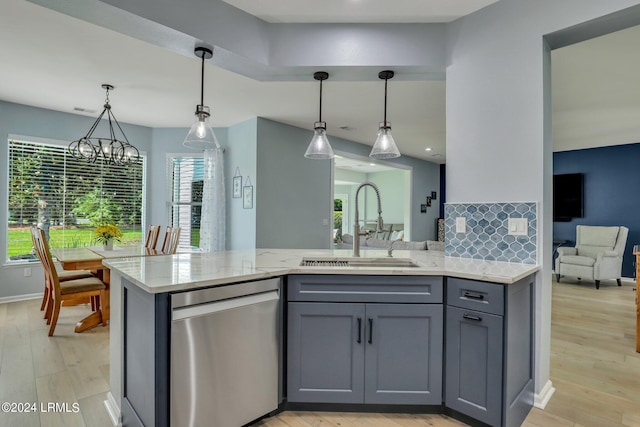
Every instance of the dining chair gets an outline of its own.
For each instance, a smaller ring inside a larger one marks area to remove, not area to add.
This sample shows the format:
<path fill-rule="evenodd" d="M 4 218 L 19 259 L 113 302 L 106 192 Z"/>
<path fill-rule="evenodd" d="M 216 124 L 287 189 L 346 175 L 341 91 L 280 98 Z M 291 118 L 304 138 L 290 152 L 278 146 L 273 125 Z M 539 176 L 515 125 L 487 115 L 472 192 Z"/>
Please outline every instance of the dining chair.
<path fill-rule="evenodd" d="M 56 270 L 60 281 L 75 280 L 94 276 L 89 270 L 73 270 L 71 271 L 61 270 L 56 267 Z M 42 301 L 40 311 L 45 311 L 49 298 L 51 288 L 47 273 L 45 276 L 44 292 Z M 33 247 L 36 248 L 36 233 L 39 233 L 39 227 L 30 227 Z M 37 250 L 36 250 L 36 254 L 42 265 L 43 262 Z M 85 303 L 88 301 L 84 300 L 78 302 Z"/>
<path fill-rule="evenodd" d="M 165 254 L 172 254 L 176 253 L 179 241 L 180 231 L 181 233 L 181 227 L 174 227 L 168 226 L 166 230 L 163 242 L 161 251 Z"/>
<path fill-rule="evenodd" d="M 145 242 L 145 247 L 147 248 L 154 249 L 156 246 L 160 231 L 160 226 L 158 225 L 151 225 L 148 230 Z"/>
<path fill-rule="evenodd" d="M 42 262 L 45 273 L 45 277 L 49 280 L 50 288 L 48 301 L 46 305 L 46 310 L 45 317 L 49 326 L 50 324 L 48 335 L 53 336 L 59 314 L 63 301 L 74 300 L 85 298 L 93 298 L 95 302 L 95 309 L 99 311 L 101 301 L 106 301 L 106 284 L 95 276 L 63 281 L 60 281 L 57 271 L 53 262 L 43 230 L 35 227 L 32 232 L 37 253 Z"/>

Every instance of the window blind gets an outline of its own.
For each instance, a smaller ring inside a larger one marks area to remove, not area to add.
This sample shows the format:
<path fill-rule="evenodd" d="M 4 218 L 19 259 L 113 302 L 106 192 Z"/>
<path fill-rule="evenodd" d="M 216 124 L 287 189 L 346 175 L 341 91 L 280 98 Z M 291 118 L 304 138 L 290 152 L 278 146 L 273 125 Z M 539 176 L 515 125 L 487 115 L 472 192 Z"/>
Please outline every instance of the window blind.
<path fill-rule="evenodd" d="M 171 186 L 170 218 L 172 226 L 181 227 L 180 242 L 180 247 L 199 247 L 200 239 L 200 223 L 202 208 L 202 197 L 204 173 L 204 157 L 172 157 L 169 162 Z"/>
<path fill-rule="evenodd" d="M 10 261 L 28 259 L 33 250 L 28 226 L 37 224 L 45 230 L 51 247 L 80 247 L 95 244 L 92 232 L 96 225 L 104 223 L 115 223 L 126 235 L 123 240 L 129 243 L 141 242 L 141 230 L 143 182 L 143 160 L 136 164 L 125 166 L 110 165 L 98 162 L 92 164 L 73 158 L 64 146 L 24 141 L 9 140 L 9 179 L 8 251 L 7 257 Z"/>

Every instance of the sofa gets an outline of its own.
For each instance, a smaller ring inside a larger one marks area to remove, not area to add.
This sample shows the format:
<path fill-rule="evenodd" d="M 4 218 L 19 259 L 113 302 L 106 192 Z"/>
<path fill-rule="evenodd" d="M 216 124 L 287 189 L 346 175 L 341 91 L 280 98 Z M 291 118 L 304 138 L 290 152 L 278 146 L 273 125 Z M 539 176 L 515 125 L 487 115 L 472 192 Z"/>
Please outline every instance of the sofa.
<path fill-rule="evenodd" d="M 393 250 L 419 250 L 444 251 L 444 242 L 426 240 L 428 241 L 407 241 L 397 240 L 381 239 L 365 236 L 360 236 L 360 249 L 388 249 L 393 243 Z M 349 234 L 344 234 L 342 237 L 342 241 L 337 243 L 336 248 L 339 249 L 353 249 L 353 236 Z"/>
<path fill-rule="evenodd" d="M 376 230 L 377 223 L 366 222 L 362 228 L 363 231 L 368 233 L 368 237 L 383 240 L 402 240 L 404 237 L 404 224 L 400 223 L 385 223 L 379 233 Z"/>

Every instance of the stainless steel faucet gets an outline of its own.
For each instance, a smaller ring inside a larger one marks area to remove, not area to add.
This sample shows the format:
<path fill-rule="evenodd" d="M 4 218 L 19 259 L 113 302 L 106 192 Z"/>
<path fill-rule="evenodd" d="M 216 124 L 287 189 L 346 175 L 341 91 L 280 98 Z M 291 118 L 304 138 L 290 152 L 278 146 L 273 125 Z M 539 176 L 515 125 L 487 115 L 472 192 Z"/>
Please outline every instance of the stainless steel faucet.
<path fill-rule="evenodd" d="M 358 196 L 360 191 L 363 187 L 368 186 L 372 187 L 376 193 L 377 199 L 378 213 L 378 217 L 376 225 L 376 232 L 378 233 L 382 231 L 383 224 L 383 220 L 381 214 L 381 202 L 380 195 L 378 187 L 374 184 L 370 182 L 365 182 L 358 187 L 356 191 L 355 200 L 355 215 L 354 226 L 353 253 L 353 257 L 360 257 L 360 235 L 366 235 L 366 232 L 361 232 L 359 226 Z"/>

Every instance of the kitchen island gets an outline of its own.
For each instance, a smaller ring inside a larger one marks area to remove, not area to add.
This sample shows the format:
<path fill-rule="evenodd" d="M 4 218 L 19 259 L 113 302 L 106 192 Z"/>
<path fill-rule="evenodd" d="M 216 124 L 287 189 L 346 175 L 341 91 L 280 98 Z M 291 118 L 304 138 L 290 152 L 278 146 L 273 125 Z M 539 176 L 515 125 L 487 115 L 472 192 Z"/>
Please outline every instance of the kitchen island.
<path fill-rule="evenodd" d="M 171 297 L 189 291 L 246 283 L 268 283 L 270 278 L 281 280 L 282 312 L 280 319 L 283 334 L 288 334 L 287 347 L 280 341 L 280 382 L 278 400 L 281 407 L 313 404 L 345 409 L 356 402 L 350 409 L 364 410 L 386 402 L 406 410 L 447 412 L 491 425 L 518 425 L 517 420 L 525 416 L 533 401 L 533 276 L 539 266 L 445 257 L 442 253 L 430 251 L 394 251 L 394 258 L 412 260 L 416 266 L 321 266 L 301 267 L 302 258 L 350 258 L 349 250 L 303 250 L 257 249 L 206 254 L 196 253 L 148 258 L 108 260 L 104 264 L 112 270 L 111 370 L 111 406 L 116 414 L 121 403 L 125 425 L 170 425 Z M 325 325 L 321 322 L 305 331 L 306 319 L 332 319 L 334 308 L 344 309 L 348 302 L 355 311 L 339 315 L 353 326 L 347 334 L 337 335 L 334 342 L 344 344 L 344 354 L 355 355 L 343 340 L 349 334 L 358 332 L 360 343 L 368 345 L 360 360 L 340 361 L 350 375 L 356 375 L 362 390 L 343 401 L 335 396 L 348 393 L 306 393 L 308 386 L 299 387 L 301 378 L 322 378 L 331 387 L 336 386 L 322 374 L 333 366 L 295 356 L 315 353 L 318 348 L 307 348 L 308 340 L 299 340 Z M 404 325 L 401 329 L 427 328 L 428 336 L 408 358 L 415 363 L 427 359 L 430 366 L 415 366 L 421 374 L 414 382 L 412 370 L 404 370 L 406 383 L 393 382 L 399 375 L 393 360 L 398 344 L 412 339 L 411 334 L 390 333 L 400 341 L 385 349 L 375 346 L 394 324 Z M 360 374 L 377 356 L 387 364 L 387 372 Z M 395 378 L 386 386 L 403 388 L 407 401 L 395 390 L 376 390 L 372 383 L 383 384 L 386 378 Z M 387 258 L 387 251 L 363 251 L 362 258 Z M 137 395 L 133 406 L 127 394 L 134 390 Z M 137 382 L 142 382 L 147 391 L 142 397 Z M 379 321 L 385 316 L 399 321 L 384 323 Z M 132 369 L 132 360 L 144 360 Z M 128 323 L 127 312 L 137 320 Z M 449 378 L 457 378 L 454 388 Z M 284 378 L 285 365 L 290 374 Z M 391 310 L 381 314 L 378 309 Z"/>

